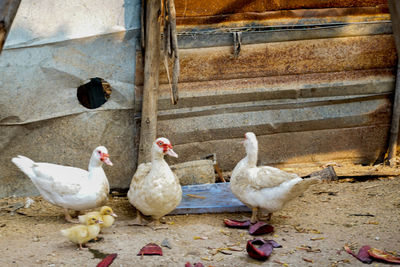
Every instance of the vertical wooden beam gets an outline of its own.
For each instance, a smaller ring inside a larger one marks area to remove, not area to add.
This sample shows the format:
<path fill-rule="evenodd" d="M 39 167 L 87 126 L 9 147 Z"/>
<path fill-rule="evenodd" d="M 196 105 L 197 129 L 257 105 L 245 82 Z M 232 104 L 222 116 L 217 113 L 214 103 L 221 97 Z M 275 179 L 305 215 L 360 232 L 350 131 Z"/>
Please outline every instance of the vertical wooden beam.
<path fill-rule="evenodd" d="M 2 50 L 6 39 L 16 14 L 21 1 L 22 0 L 1 0 L 0 3 L 0 54 Z"/>
<path fill-rule="evenodd" d="M 139 149 L 138 164 L 151 161 L 150 152 L 152 144 L 156 138 L 157 130 L 157 115 L 158 109 L 157 105 L 158 101 L 159 73 L 161 39 L 159 17 L 161 10 L 161 0 L 146 0 L 145 37 L 145 48 L 144 71 L 144 81 L 143 92 L 142 111 L 141 128 Z"/>
<path fill-rule="evenodd" d="M 391 167 L 395 166 L 396 153 L 400 119 L 400 55 L 400 2 L 397 0 L 389 0 L 389 8 L 391 17 L 393 33 L 395 38 L 395 42 L 398 56 L 397 72 L 396 79 L 395 92 L 395 96 L 393 105 L 392 120 L 391 125 L 389 145 L 388 152 L 388 159 Z"/>

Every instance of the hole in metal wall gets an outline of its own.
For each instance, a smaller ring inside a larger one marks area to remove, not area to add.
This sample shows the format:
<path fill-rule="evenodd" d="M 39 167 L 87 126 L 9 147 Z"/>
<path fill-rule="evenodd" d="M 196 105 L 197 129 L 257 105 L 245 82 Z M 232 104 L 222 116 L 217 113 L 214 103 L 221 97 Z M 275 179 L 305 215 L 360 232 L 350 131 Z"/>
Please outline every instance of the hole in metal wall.
<path fill-rule="evenodd" d="M 97 77 L 90 79 L 90 82 L 82 85 L 77 88 L 77 97 L 80 103 L 85 107 L 89 109 L 94 109 L 99 107 L 103 105 L 109 99 L 112 92 L 111 86 L 108 82 L 101 78 Z"/>

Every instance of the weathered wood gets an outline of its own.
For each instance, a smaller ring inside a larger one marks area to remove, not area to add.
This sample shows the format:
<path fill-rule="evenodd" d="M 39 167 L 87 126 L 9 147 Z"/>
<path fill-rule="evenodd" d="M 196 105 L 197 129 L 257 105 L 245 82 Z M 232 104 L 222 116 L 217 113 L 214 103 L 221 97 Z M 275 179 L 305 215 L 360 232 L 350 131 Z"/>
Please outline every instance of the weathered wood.
<path fill-rule="evenodd" d="M 348 7 L 352 8 L 363 7 L 387 6 L 387 0 L 323 0 L 325 1 L 317 0 L 276 0 L 272 1 L 258 0 L 247 1 L 239 0 L 222 0 L 209 2 L 209 0 L 176 0 L 177 17 L 190 17 L 213 16 L 225 14 L 231 15 L 237 13 L 242 13 L 246 12 L 253 13 L 259 13 L 265 11 L 299 9 L 317 9 L 340 8 L 344 8 Z"/>
<path fill-rule="evenodd" d="M 170 21 L 171 39 L 171 46 L 173 54 L 172 55 L 174 60 L 173 64 L 172 79 L 172 101 L 174 105 L 177 104 L 179 98 L 178 91 L 178 82 L 180 70 L 179 58 L 178 45 L 177 33 L 176 24 L 176 13 L 175 9 L 174 0 L 168 0 L 168 12 Z"/>
<path fill-rule="evenodd" d="M 151 157 L 150 153 L 152 144 L 156 138 L 157 132 L 157 117 L 158 87 L 160 51 L 161 40 L 160 29 L 160 24 L 158 20 L 160 14 L 161 4 L 159 0 L 148 0 L 146 8 L 145 52 L 143 97 L 142 108 L 142 115 L 140 139 L 138 163 L 141 163 L 150 161 Z"/>
<path fill-rule="evenodd" d="M 392 119 L 388 152 L 388 159 L 390 163 L 390 166 L 394 167 L 396 164 L 395 160 L 397 149 L 397 143 L 399 130 L 400 116 L 400 60 L 398 57 L 397 70 L 396 83 L 395 92 L 395 96 L 393 106 Z M 400 5 L 399 1 L 393 0 L 389 0 L 389 7 L 391 15 L 393 32 L 395 38 L 396 48 L 399 55 L 400 53 Z"/>
<path fill-rule="evenodd" d="M 235 59 L 232 54 L 232 46 L 222 47 L 186 49 L 180 50 L 180 64 L 181 68 L 180 83 L 202 81 L 222 80 L 274 76 L 313 73 L 323 73 L 341 71 L 387 68 L 393 68 L 396 64 L 396 50 L 393 37 L 390 33 L 383 35 L 361 36 L 353 37 L 318 39 L 248 45 L 242 45 L 239 59 Z M 141 85 L 143 71 L 138 64 L 136 71 L 137 78 L 134 83 Z M 164 68 L 160 69 L 160 84 L 168 84 Z"/>
<path fill-rule="evenodd" d="M 22 0 L 4 0 L 0 1 L 0 54 L 2 50 L 6 39 L 16 14 L 21 1 Z"/>

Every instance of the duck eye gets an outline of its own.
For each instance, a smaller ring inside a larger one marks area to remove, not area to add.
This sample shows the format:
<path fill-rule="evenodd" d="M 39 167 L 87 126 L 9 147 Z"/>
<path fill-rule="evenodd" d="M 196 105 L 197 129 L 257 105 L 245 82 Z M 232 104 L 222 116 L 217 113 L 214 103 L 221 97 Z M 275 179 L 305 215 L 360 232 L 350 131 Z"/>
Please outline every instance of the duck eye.
<path fill-rule="evenodd" d="M 163 145 L 163 142 L 160 141 L 159 143 L 158 141 L 158 145 L 161 146 Z"/>
<path fill-rule="evenodd" d="M 101 151 L 98 151 L 98 154 L 101 155 Z"/>

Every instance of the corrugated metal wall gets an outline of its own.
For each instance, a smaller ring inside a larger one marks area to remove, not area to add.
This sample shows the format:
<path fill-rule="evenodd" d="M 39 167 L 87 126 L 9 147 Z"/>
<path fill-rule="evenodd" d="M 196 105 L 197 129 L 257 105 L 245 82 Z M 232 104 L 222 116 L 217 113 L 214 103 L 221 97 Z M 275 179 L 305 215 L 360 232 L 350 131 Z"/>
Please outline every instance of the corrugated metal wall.
<path fill-rule="evenodd" d="M 217 153 L 217 158 L 223 170 L 231 170 L 245 153 L 239 142 L 246 131 L 253 131 L 259 136 L 260 148 L 259 160 L 261 164 L 280 165 L 306 164 L 319 165 L 327 161 L 365 163 L 372 163 L 385 151 L 390 123 L 392 93 L 394 88 L 394 68 L 397 58 L 386 0 L 357 1 L 278 0 L 272 1 L 212 1 L 176 0 L 176 5 L 179 36 L 181 73 L 179 87 L 180 100 L 177 106 L 171 105 L 165 69 L 161 63 L 160 90 L 158 121 L 158 135 L 170 138 L 180 156 L 179 162 L 197 159 L 209 153 Z M 140 113 L 140 104 L 143 79 L 143 69 L 141 56 L 138 52 L 136 74 L 136 112 Z M 238 57 L 233 56 L 233 32 L 242 32 L 241 50 Z"/>

